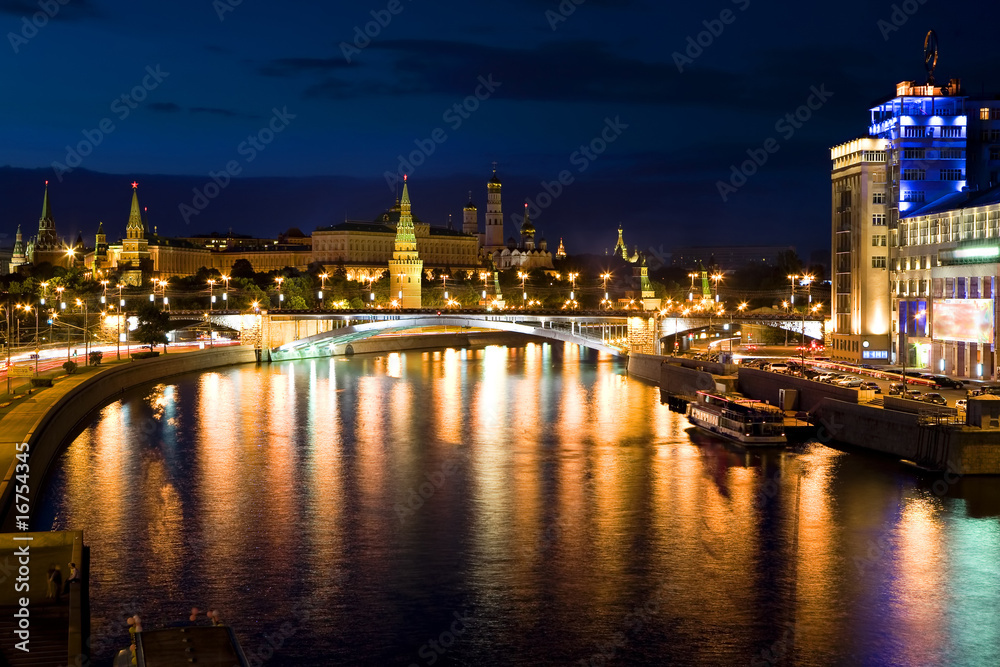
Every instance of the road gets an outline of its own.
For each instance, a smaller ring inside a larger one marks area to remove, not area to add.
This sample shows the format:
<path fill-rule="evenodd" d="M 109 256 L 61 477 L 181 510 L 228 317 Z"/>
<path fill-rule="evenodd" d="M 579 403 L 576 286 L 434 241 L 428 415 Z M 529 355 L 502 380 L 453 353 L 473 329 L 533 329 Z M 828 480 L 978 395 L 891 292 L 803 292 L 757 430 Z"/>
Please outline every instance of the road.
<path fill-rule="evenodd" d="M 67 360 L 67 350 L 59 348 L 48 348 L 40 351 L 37 367 L 39 373 L 59 369 Z M 193 341 L 167 345 L 167 354 L 174 352 L 183 352 L 210 347 L 207 341 Z M 89 351 L 100 351 L 104 353 L 104 358 L 108 360 L 116 359 L 119 347 L 115 345 L 97 345 L 89 347 Z M 11 362 L 16 365 L 27 364 L 34 366 L 33 351 L 25 351 L 11 356 Z M 80 365 L 85 365 L 86 357 L 83 347 L 71 348 L 69 358 Z M 133 343 L 131 346 L 120 346 L 121 358 L 126 359 L 129 352 L 137 352 L 141 349 Z M 3 358 L 0 362 L 0 381 L 5 381 L 7 376 L 7 360 Z M 238 345 L 239 341 L 216 339 L 214 346 Z M 24 378 L 14 378 L 19 380 Z M 75 351 L 76 355 L 71 354 Z"/>

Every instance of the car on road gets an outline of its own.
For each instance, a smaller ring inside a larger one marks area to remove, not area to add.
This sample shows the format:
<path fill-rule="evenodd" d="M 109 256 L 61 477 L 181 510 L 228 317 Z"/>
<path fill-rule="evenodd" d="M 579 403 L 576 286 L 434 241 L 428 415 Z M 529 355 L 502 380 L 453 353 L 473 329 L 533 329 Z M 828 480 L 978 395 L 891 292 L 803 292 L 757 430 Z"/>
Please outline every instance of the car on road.
<path fill-rule="evenodd" d="M 876 382 L 870 381 L 864 381 L 860 388 L 873 391 L 877 394 L 881 394 L 882 392 L 881 388 Z"/>
<path fill-rule="evenodd" d="M 931 392 L 922 396 L 921 399 L 922 401 L 939 405 L 947 406 L 947 400 L 940 394 L 935 392 Z"/>
<path fill-rule="evenodd" d="M 964 385 L 962 381 L 953 379 L 947 376 L 934 374 L 921 374 L 921 379 L 927 380 L 933 383 L 933 388 L 948 388 L 959 389 L 963 387 Z"/>
<path fill-rule="evenodd" d="M 854 377 L 845 377 L 835 383 L 838 387 L 839 386 L 850 388 L 860 388 L 864 381 L 860 378 Z"/>
<path fill-rule="evenodd" d="M 957 399 L 955 403 L 955 407 L 960 411 L 967 411 L 967 399 Z"/>
<path fill-rule="evenodd" d="M 905 387 L 902 383 L 894 382 L 889 384 L 888 395 L 901 395 L 905 392 Z"/>
<path fill-rule="evenodd" d="M 922 393 L 918 390 L 914 389 L 910 389 L 905 391 L 904 397 L 909 398 L 915 400 L 922 400 Z"/>

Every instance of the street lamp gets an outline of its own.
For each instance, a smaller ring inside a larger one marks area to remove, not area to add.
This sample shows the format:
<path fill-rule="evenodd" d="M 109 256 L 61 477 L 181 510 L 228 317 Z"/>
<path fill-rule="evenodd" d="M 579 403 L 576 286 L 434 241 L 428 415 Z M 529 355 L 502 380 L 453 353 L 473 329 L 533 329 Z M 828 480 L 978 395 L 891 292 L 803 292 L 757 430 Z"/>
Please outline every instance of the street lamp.
<path fill-rule="evenodd" d="M 694 300 L 695 279 L 700 275 L 696 272 L 692 272 L 687 275 L 691 280 L 691 286 L 689 294 L 689 302 Z"/>
<path fill-rule="evenodd" d="M 275 282 L 276 282 L 278 286 L 279 296 L 279 300 L 278 309 L 281 310 L 283 299 L 283 294 L 281 290 L 284 278 L 280 276 L 275 278 Z"/>
<path fill-rule="evenodd" d="M 318 299 L 320 303 L 321 309 L 323 305 L 323 295 L 325 288 L 325 281 L 329 276 L 325 271 L 322 275 L 321 273 L 319 277 L 321 280 L 321 288 L 318 294 Z"/>
<path fill-rule="evenodd" d="M 604 292 L 604 300 L 607 304 L 606 308 L 610 310 L 610 303 L 609 294 L 607 290 L 607 282 L 612 276 L 611 272 L 606 272 L 600 275 L 603 280 Z"/>
<path fill-rule="evenodd" d="M 715 272 L 711 277 L 715 284 L 715 301 L 718 302 L 719 300 L 719 296 L 718 292 L 719 282 L 724 278 L 724 274 L 720 272 Z"/>
<path fill-rule="evenodd" d="M 526 309 L 527 305 L 527 297 L 525 285 L 525 281 L 528 276 L 528 274 L 524 272 L 520 272 L 516 273 L 522 282 L 522 297 L 524 304 L 523 309 Z"/>
<path fill-rule="evenodd" d="M 794 307 L 795 285 L 795 280 L 801 276 L 794 274 L 787 276 L 790 281 L 791 285 L 791 293 L 790 302 L 793 309 Z"/>
<path fill-rule="evenodd" d="M 223 300 L 228 307 L 228 288 L 230 279 L 230 275 L 223 275 L 219 278 L 226 283 L 225 291 L 223 295 Z"/>
<path fill-rule="evenodd" d="M 83 334 L 85 345 L 85 365 L 89 365 L 89 345 L 88 328 L 89 321 L 88 312 L 88 308 L 86 300 L 81 301 L 78 297 L 75 301 L 75 303 L 78 308 L 82 306 L 85 314 L 85 320 Z"/>
<path fill-rule="evenodd" d="M 571 282 L 571 288 L 570 301 L 575 301 L 575 280 L 579 277 L 579 273 L 572 272 L 567 275 Z"/>
<path fill-rule="evenodd" d="M 369 282 L 370 302 L 374 307 L 375 297 L 373 289 L 373 284 L 376 279 L 375 275 L 370 275 L 367 279 Z"/>
<path fill-rule="evenodd" d="M 447 280 L 450 276 L 446 274 L 442 274 L 441 278 L 443 282 L 444 298 L 446 305 L 449 300 L 449 296 L 446 284 Z"/>
<path fill-rule="evenodd" d="M 214 285 L 217 281 L 213 279 L 207 281 L 210 286 L 210 309 L 208 317 L 210 340 L 210 347 L 214 347 L 214 340 L 211 314 L 213 310 L 215 301 L 214 292 Z"/>
<path fill-rule="evenodd" d="M 124 284 L 118 282 L 117 287 L 119 291 L 119 313 L 118 320 L 116 323 L 116 332 L 117 336 L 116 345 L 116 355 L 118 360 L 120 360 L 120 350 L 121 328 L 123 325 L 126 333 L 127 349 L 127 355 L 130 351 L 130 347 L 128 344 L 128 330 L 127 321 L 123 323 L 122 320 L 125 316 L 125 301 L 123 297 L 123 292 Z"/>

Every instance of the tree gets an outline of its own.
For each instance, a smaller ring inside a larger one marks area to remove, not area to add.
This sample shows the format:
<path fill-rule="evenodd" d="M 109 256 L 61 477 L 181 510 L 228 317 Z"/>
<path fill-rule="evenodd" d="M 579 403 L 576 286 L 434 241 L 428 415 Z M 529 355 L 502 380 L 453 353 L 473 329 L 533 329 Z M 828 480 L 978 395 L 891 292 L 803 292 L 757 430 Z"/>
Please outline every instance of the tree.
<path fill-rule="evenodd" d="M 131 337 L 143 345 L 148 345 L 151 351 L 155 345 L 167 345 L 168 341 L 166 334 L 171 328 L 169 314 L 163 311 L 153 303 L 144 303 L 139 308 L 136 315 L 139 324 Z"/>
<path fill-rule="evenodd" d="M 246 259 L 242 258 L 235 261 L 232 267 L 230 274 L 232 278 L 254 278 L 255 274 L 251 262 Z"/>

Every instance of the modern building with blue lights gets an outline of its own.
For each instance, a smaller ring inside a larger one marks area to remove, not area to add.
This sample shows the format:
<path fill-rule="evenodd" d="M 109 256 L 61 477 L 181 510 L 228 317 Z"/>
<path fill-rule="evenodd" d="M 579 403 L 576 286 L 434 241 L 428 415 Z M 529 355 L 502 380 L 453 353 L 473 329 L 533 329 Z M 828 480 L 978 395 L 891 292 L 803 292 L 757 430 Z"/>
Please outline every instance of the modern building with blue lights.
<path fill-rule="evenodd" d="M 871 107 L 868 136 L 832 148 L 833 358 L 860 363 L 891 363 L 973 378 L 996 378 L 996 291 L 1000 274 L 1000 97 L 965 96 L 957 79 L 936 87 L 932 75 L 926 85 L 905 81 L 897 84 L 895 94 Z"/>

